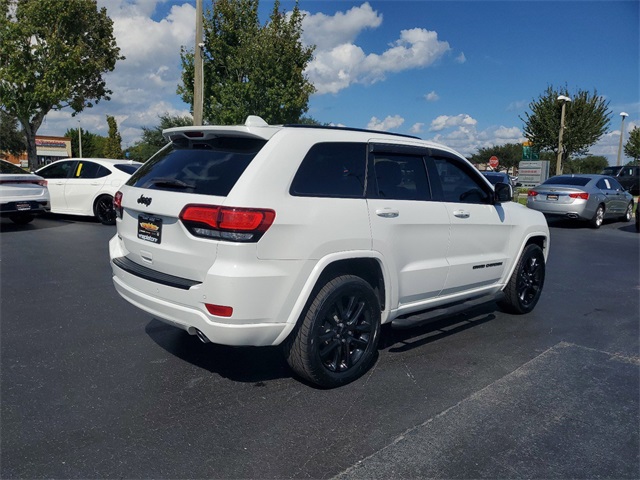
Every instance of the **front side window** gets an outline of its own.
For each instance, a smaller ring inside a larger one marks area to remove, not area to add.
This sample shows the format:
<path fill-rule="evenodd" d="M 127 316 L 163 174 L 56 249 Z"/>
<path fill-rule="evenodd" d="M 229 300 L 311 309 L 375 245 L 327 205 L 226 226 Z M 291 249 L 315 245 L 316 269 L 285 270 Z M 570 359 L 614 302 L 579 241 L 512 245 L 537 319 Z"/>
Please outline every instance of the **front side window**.
<path fill-rule="evenodd" d="M 163 190 L 219 196 L 227 196 L 244 171 L 267 141 L 261 139 L 238 137 L 220 137 L 209 140 L 177 141 L 160 151 L 137 170 L 127 183 L 132 186 L 157 190 Z"/>
<path fill-rule="evenodd" d="M 327 142 L 314 145 L 309 151 L 303 160 L 295 176 L 290 189 L 291 195 L 300 196 L 335 197 L 360 198 L 364 197 L 366 154 L 366 144 L 360 143 L 338 143 Z"/>
<path fill-rule="evenodd" d="M 434 157 L 433 159 L 437 172 L 442 190 L 442 197 L 445 202 L 460 203 L 486 204 L 491 203 L 492 199 L 491 195 L 485 190 L 485 186 L 475 179 L 469 172 L 467 168 L 459 162 L 447 157 Z"/>
<path fill-rule="evenodd" d="M 76 161 L 64 161 L 47 166 L 37 172 L 37 174 L 45 178 L 50 179 L 63 179 L 72 176 L 75 171 Z"/>

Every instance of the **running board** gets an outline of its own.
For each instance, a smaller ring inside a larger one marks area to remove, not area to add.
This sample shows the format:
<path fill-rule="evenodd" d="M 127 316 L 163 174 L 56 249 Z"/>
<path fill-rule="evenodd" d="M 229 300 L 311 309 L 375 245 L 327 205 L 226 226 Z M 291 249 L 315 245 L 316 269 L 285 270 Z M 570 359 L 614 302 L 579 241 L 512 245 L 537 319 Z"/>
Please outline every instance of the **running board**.
<path fill-rule="evenodd" d="M 415 327 L 420 325 L 440 318 L 450 316 L 488 303 L 500 301 L 505 295 L 502 291 L 496 294 L 485 295 L 461 302 L 452 304 L 432 310 L 423 311 L 418 313 L 397 318 L 392 321 L 392 327 L 399 329 L 406 329 Z"/>

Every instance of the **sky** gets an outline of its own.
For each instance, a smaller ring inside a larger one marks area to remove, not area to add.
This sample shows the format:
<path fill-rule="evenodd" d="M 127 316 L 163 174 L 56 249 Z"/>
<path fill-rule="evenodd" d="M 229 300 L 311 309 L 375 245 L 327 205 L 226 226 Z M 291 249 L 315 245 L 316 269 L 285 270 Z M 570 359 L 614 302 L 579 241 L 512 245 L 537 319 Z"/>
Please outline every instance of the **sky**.
<path fill-rule="evenodd" d="M 523 118 L 533 100 L 541 96 L 548 86 L 567 87 L 570 93 L 579 90 L 596 91 L 607 100 L 612 113 L 609 131 L 588 153 L 607 156 L 610 164 L 616 164 L 623 112 L 630 114 L 624 121 L 624 143 L 633 127 L 640 126 L 640 4 L 639 0 L 617 1 L 517 1 L 440 1 L 422 0 L 350 1 L 300 0 L 300 8 L 306 14 L 303 24 L 303 43 L 317 46 L 306 73 L 318 91 L 310 97 L 308 115 L 322 123 L 411 134 L 450 146 L 468 157 L 482 147 L 523 142 Z M 175 92 L 181 75 L 180 48 L 194 49 L 195 37 L 195 0 L 97 0 L 113 20 L 116 41 L 126 59 L 118 62 L 114 71 L 106 75 L 112 98 L 72 117 L 69 109 L 49 113 L 38 133 L 42 135 L 63 135 L 68 128 L 78 128 L 107 136 L 106 114 L 116 117 L 125 148 L 140 140 L 141 128 L 158 126 L 160 114 L 187 115 L 190 109 Z M 273 0 L 260 0 L 260 16 L 264 23 L 273 7 Z M 281 0 L 281 10 L 292 10 L 294 1 Z M 212 6 L 212 0 L 203 0 L 205 11 Z M 622 154 L 623 164 L 630 160 Z"/>

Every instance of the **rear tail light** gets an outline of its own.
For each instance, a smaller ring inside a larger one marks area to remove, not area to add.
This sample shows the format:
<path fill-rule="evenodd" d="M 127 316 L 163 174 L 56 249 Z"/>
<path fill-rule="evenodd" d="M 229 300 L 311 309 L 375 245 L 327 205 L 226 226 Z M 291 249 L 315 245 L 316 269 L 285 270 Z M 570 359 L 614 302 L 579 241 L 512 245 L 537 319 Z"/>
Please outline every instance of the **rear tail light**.
<path fill-rule="evenodd" d="M 35 179 L 31 180 L 32 179 L 26 180 L 13 180 L 10 179 L 6 180 L 0 180 L 0 184 L 31 184 L 43 186 L 47 186 L 47 180 L 42 179 L 42 180 Z"/>
<path fill-rule="evenodd" d="M 275 211 L 268 209 L 263 209 L 228 207 L 224 207 L 212 205 L 195 205 L 191 204 L 184 207 L 179 216 L 181 221 L 192 235 L 199 237 L 238 242 L 257 242 L 272 224 L 275 218 Z"/>
<path fill-rule="evenodd" d="M 123 215 L 122 200 L 123 195 L 121 191 L 117 191 L 113 199 L 113 204 L 116 214 L 117 218 L 121 219 Z"/>
<path fill-rule="evenodd" d="M 528 192 L 528 196 L 533 197 L 537 196 L 538 194 L 538 192 L 533 190 L 529 190 Z"/>
<path fill-rule="evenodd" d="M 588 200 L 589 196 L 589 193 L 585 192 L 582 192 L 578 193 L 571 193 L 570 192 L 569 197 L 576 199 L 579 199 Z"/>

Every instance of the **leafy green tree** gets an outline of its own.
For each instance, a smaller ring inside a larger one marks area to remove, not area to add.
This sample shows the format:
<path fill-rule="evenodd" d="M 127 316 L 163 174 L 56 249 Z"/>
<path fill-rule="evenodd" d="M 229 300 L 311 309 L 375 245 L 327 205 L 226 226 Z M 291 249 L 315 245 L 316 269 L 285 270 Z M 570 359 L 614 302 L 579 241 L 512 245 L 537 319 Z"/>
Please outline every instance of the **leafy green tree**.
<path fill-rule="evenodd" d="M 104 99 L 108 100 L 110 92 L 102 75 L 115 69 L 116 60 L 122 59 L 113 34 L 113 21 L 108 17 L 106 8 L 98 9 L 96 0 L 0 0 L 0 101 L 0 110 L 17 118 L 22 125 L 26 140 L 30 168 L 35 169 L 37 160 L 35 136 L 44 118 L 50 111 L 70 107 L 74 114 Z"/>
<path fill-rule="evenodd" d="M 82 137 L 82 156 L 85 158 L 105 158 L 105 146 L 107 138 L 81 129 Z M 72 157 L 80 157 L 79 144 L 78 129 L 69 129 L 65 132 L 64 136 L 71 139 Z"/>
<path fill-rule="evenodd" d="M 23 132 L 22 134 L 18 129 L 18 123 L 17 119 L 5 113 L 0 110 L 0 153 L 7 152 L 13 155 L 17 156 L 23 153 L 26 149 L 26 145 Z"/>
<path fill-rule="evenodd" d="M 625 144 L 624 148 L 624 152 L 626 156 L 633 158 L 633 164 L 637 165 L 640 160 L 640 127 L 635 127 L 630 133 L 629 138 Z"/>
<path fill-rule="evenodd" d="M 608 107 L 609 102 L 597 94 L 596 90 L 592 93 L 580 89 L 570 94 L 567 88 L 557 90 L 553 86 L 549 86 L 545 92 L 537 99 L 533 100 L 529 105 L 530 113 L 525 113 L 525 117 L 520 119 L 524 122 L 524 135 L 541 151 L 550 151 L 558 154 L 558 141 L 561 119 L 561 103 L 557 99 L 559 95 L 569 96 L 573 101 L 566 103 L 565 118 L 565 129 L 563 135 L 563 145 L 562 160 L 563 164 L 573 155 L 585 155 L 588 151 L 589 147 L 593 145 L 607 132 L 611 118 L 611 112 Z"/>
<path fill-rule="evenodd" d="M 314 47 L 304 47 L 301 42 L 303 16 L 296 1 L 293 11 L 286 15 L 280 11 L 280 1 L 276 0 L 270 18 L 263 27 L 258 18 L 258 0 L 216 0 L 205 16 L 203 49 L 204 57 L 204 119 L 213 124 L 238 124 L 243 122 L 248 115 L 258 115 L 271 124 L 297 122 L 308 109 L 309 96 L 316 90 L 303 73 L 312 58 Z M 178 87 L 178 92 L 186 103 L 193 105 L 194 53 L 183 48 L 181 54 L 183 70 L 182 85 Z"/>
<path fill-rule="evenodd" d="M 107 158 L 115 159 L 119 159 L 124 157 L 124 153 L 121 146 L 122 139 L 118 129 L 117 123 L 114 117 L 107 115 L 106 117 L 109 129 L 108 134 L 105 145 L 104 156 Z"/>
<path fill-rule="evenodd" d="M 606 157 L 589 155 L 585 157 L 573 159 L 568 159 L 565 164 L 564 173 L 582 173 L 597 174 L 601 172 L 604 168 L 608 166 L 608 161 Z"/>
<path fill-rule="evenodd" d="M 491 156 L 499 157 L 500 169 L 511 169 L 518 166 L 519 163 L 522 159 L 523 149 L 521 144 L 510 143 L 502 145 L 481 148 L 468 159 L 475 164 L 488 164 Z"/>
<path fill-rule="evenodd" d="M 127 150 L 129 157 L 133 160 L 144 162 L 149 158 L 167 143 L 162 134 L 163 130 L 168 128 L 193 125 L 193 120 L 191 116 L 185 116 L 171 115 L 167 113 L 159 116 L 160 122 L 156 127 L 142 127 L 143 133 L 140 141 L 136 142 L 136 144 Z"/>

